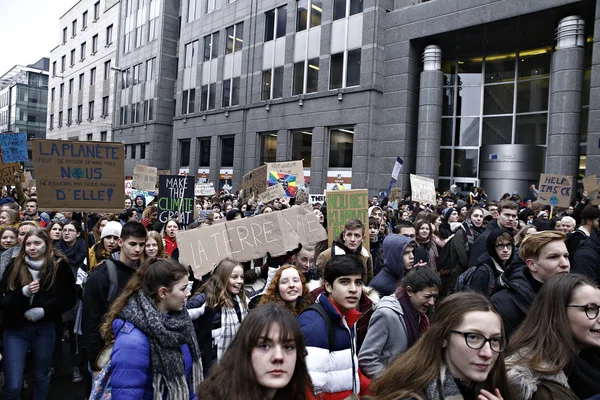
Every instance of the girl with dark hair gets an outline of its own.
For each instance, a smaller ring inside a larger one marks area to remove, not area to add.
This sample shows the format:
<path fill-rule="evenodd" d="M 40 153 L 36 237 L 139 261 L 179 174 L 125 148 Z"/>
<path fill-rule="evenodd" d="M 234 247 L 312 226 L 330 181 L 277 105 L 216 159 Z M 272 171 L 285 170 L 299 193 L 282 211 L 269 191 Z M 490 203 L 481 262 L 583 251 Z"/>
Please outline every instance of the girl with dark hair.
<path fill-rule="evenodd" d="M 415 227 L 416 235 L 415 240 L 418 246 L 423 248 L 428 253 L 428 259 L 427 266 L 434 271 L 437 271 L 437 261 L 439 254 L 439 250 L 433 239 L 433 229 L 430 223 L 426 220 L 422 219 L 423 220 L 419 220 L 415 223 Z"/>
<path fill-rule="evenodd" d="M 248 303 L 244 290 L 244 269 L 240 263 L 230 258 L 224 258 L 217 266 L 208 281 L 202 286 L 197 294 L 188 301 L 187 307 L 192 319 L 199 318 L 196 322 L 198 341 L 202 354 L 202 360 L 205 377 L 207 376 L 213 363 L 221 359 L 225 351 L 233 340 L 242 322 L 247 315 Z"/>
<path fill-rule="evenodd" d="M 121 295 L 114 301 L 106 315 L 101 330 L 104 340 L 115 340 L 110 360 L 112 393 L 113 399 L 164 399 L 169 400 L 196 399 L 195 389 L 202 379 L 202 366 L 200 360 L 200 352 L 194 333 L 193 325 L 185 306 L 189 294 L 188 285 L 188 273 L 186 267 L 172 259 L 157 259 L 153 258 L 145 261 L 129 280 Z"/>
<path fill-rule="evenodd" d="M 569 387 L 566 374 L 562 371 L 581 351 L 600 347 L 600 289 L 586 277 L 576 274 L 559 274 L 546 281 L 538 293 L 528 314 L 521 326 L 511 338 L 507 359 L 508 374 L 509 382 L 517 389 L 520 399 L 527 400 L 549 399 L 574 400 L 579 398 Z"/>
<path fill-rule="evenodd" d="M 288 264 L 278 269 L 269 286 L 260 299 L 259 306 L 271 303 L 276 303 L 284 305 L 294 316 L 297 316 L 312 303 L 304 276 L 298 270 L 294 265 Z"/>
<path fill-rule="evenodd" d="M 502 321 L 487 298 L 477 293 L 461 292 L 447 297 L 436 309 L 435 319 L 429 329 L 414 346 L 409 349 L 389 366 L 381 377 L 371 384 L 370 391 L 375 394 L 371 399 L 377 400 L 418 399 L 433 400 L 444 399 L 513 400 L 517 399 L 508 383 L 503 353 L 506 343 Z"/>
<path fill-rule="evenodd" d="M 100 217 L 94 226 L 90 235 L 88 235 L 88 246 L 91 247 L 95 244 L 101 240 L 101 236 L 103 228 L 105 227 L 108 222 L 109 222 L 107 217 Z"/>
<path fill-rule="evenodd" d="M 164 226 L 162 234 L 165 247 L 165 251 L 168 256 L 172 256 L 174 251 L 177 249 L 176 233 L 181 229 L 180 223 L 175 219 L 169 219 Z"/>
<path fill-rule="evenodd" d="M 4 372 L 5 376 L 4 399 L 11 400 L 20 399 L 26 355 L 30 352 L 33 360 L 33 399 L 38 400 L 46 399 L 49 391 L 49 375 L 55 339 L 55 320 L 60 319 L 61 314 L 73 307 L 76 301 L 75 280 L 65 256 L 53 250 L 52 242 L 46 231 L 38 228 L 26 233 L 18 255 L 7 268 L 0 283 L 0 297 L 2 301 L 4 332 L 3 336 L 4 346 Z"/>
<path fill-rule="evenodd" d="M 62 238 L 62 232 L 64 224 L 61 222 L 57 220 L 53 220 L 49 222 L 49 223 L 45 228 L 49 234 L 50 237 L 54 245 L 58 244 L 58 243 Z"/>
<path fill-rule="evenodd" d="M 497 292 L 501 287 L 499 280 L 501 275 L 512 262 L 514 253 L 514 237 L 509 231 L 502 229 L 492 230 L 487 239 L 486 244 L 487 251 L 479 257 L 476 268 L 468 284 L 469 288 L 479 293 L 490 296 Z"/>
<path fill-rule="evenodd" d="M 311 381 L 306 367 L 304 338 L 296 320 L 283 305 L 269 303 L 254 310 L 242 324 L 235 338 L 219 363 L 198 389 L 199 398 L 210 400 L 233 399 L 256 400 L 307 400 L 314 399 Z"/>
<path fill-rule="evenodd" d="M 88 268 L 91 272 L 100 262 L 109 258 L 111 253 L 119 249 L 118 239 L 121 237 L 122 225 L 116 221 L 109 221 L 103 228 L 100 237 L 100 241 L 90 248 L 88 254 Z"/>
<path fill-rule="evenodd" d="M 436 271 L 426 268 L 413 268 L 402 281 L 394 294 L 382 298 L 379 302 L 375 311 L 369 321 L 369 328 L 359 354 L 359 365 L 363 373 L 368 377 L 373 379 L 382 374 L 387 364 L 416 343 L 419 338 L 429 329 L 429 321 L 426 314 L 434 304 L 441 286 L 441 281 Z"/>

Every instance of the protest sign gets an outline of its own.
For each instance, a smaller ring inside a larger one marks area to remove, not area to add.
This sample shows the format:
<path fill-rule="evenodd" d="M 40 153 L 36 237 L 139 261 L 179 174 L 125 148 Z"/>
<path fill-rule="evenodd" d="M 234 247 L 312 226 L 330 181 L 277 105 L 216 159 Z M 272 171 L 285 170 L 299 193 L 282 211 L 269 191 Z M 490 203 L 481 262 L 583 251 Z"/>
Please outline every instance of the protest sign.
<path fill-rule="evenodd" d="M 216 193 L 214 188 L 214 184 L 212 182 L 210 183 L 200 183 L 195 185 L 195 196 L 212 196 Z"/>
<path fill-rule="evenodd" d="M 194 186 L 195 178 L 192 176 L 168 175 L 159 175 L 159 182 L 158 209 L 158 220 L 162 223 L 166 223 L 169 219 L 176 218 L 178 211 L 180 215 L 179 221 L 184 227 L 192 222 L 194 210 Z"/>
<path fill-rule="evenodd" d="M 401 201 L 402 199 L 402 189 L 400 188 L 392 188 L 390 191 L 389 196 L 389 200 L 390 202 L 397 201 Z"/>
<path fill-rule="evenodd" d="M 171 173 L 170 169 L 166 170 L 157 170 L 156 183 L 156 187 L 158 186 L 159 180 L 159 176 L 162 175 L 171 175 Z"/>
<path fill-rule="evenodd" d="M 177 232 L 177 239 L 178 247 L 180 252 L 179 261 L 185 265 L 191 265 L 195 276 L 202 276 L 212 271 L 215 265 L 225 257 L 230 257 L 240 262 L 247 261 L 264 257 L 267 251 L 273 256 L 279 256 L 298 247 L 299 242 L 305 245 L 314 245 L 318 242 L 327 238 L 327 234 L 324 228 L 319 224 L 318 219 L 311 211 L 303 207 L 292 207 L 285 210 L 217 224 L 196 229 Z"/>
<path fill-rule="evenodd" d="M 284 191 L 284 195 L 287 197 L 296 197 L 296 176 L 292 175 L 269 171 L 267 184 L 269 188 L 277 184 L 281 184 Z"/>
<path fill-rule="evenodd" d="M 3 163 L 23 162 L 28 161 L 28 156 L 26 142 L 26 133 L 2 133 L 0 136 L 0 147 L 2 154 L 2 159 Z"/>
<path fill-rule="evenodd" d="M 23 182 L 25 181 L 24 175 L 21 170 L 21 164 L 17 162 L 13 163 L 0 164 L 0 186 L 15 185 L 15 179 L 14 175 L 15 171 L 20 173 L 20 181 Z"/>
<path fill-rule="evenodd" d="M 143 165 L 135 165 L 133 172 L 133 178 L 132 187 L 138 190 L 149 191 L 153 192 L 156 188 L 157 168 Z"/>
<path fill-rule="evenodd" d="M 64 210 L 84 212 L 122 212 L 124 201 L 123 179 L 124 173 L 124 145 L 120 143 L 64 141 L 60 140 L 32 140 L 32 144 L 34 168 L 36 176 L 38 201 L 40 210 Z"/>
<path fill-rule="evenodd" d="M 151 192 L 145 191 L 132 189 L 131 192 L 131 197 L 134 201 L 136 197 L 141 196 L 144 198 L 146 206 L 150 204 L 154 199 L 154 195 L 150 193 L 153 193 Z"/>
<path fill-rule="evenodd" d="M 362 221 L 365 226 L 366 235 L 368 235 L 368 212 L 369 202 L 367 189 L 355 189 L 351 190 L 326 190 L 327 207 L 328 237 L 330 247 L 334 239 L 338 238 L 343 231 L 346 223 L 352 219 L 358 219 Z M 367 239 L 363 241 L 363 246 L 368 249 L 369 243 L 368 236 L 366 236 Z"/>
<path fill-rule="evenodd" d="M 596 175 L 592 175 L 583 178 L 583 183 L 584 191 L 588 192 L 588 196 L 591 197 L 592 194 L 597 192 L 600 191 L 600 187 L 598 184 L 597 176 Z"/>
<path fill-rule="evenodd" d="M 549 205 L 563 207 L 569 207 L 570 203 L 572 186 L 572 177 L 560 175 L 541 174 L 538 192 L 538 203 Z"/>
<path fill-rule="evenodd" d="M 326 197 L 325 193 L 321 194 L 310 194 L 309 198 L 309 202 L 312 204 L 319 203 L 323 204 L 325 202 L 326 198 Z"/>
<path fill-rule="evenodd" d="M 244 196 L 244 200 L 255 194 L 256 196 L 266 190 L 267 186 L 267 175 L 269 171 L 284 174 L 296 176 L 296 187 L 304 187 L 304 172 L 302 159 L 297 161 L 291 161 L 268 163 L 254 169 L 242 177 L 242 182 L 241 189 L 243 189 Z"/>
<path fill-rule="evenodd" d="M 35 186 L 36 186 L 35 180 L 33 178 L 31 172 L 27 171 L 25 172 L 24 173 L 24 181 L 23 186 L 29 189 L 30 189 Z"/>
<path fill-rule="evenodd" d="M 132 184 L 132 180 L 128 179 L 127 178 L 124 182 L 124 186 L 125 194 L 126 197 L 132 198 L 132 190 L 133 192 Z"/>
<path fill-rule="evenodd" d="M 411 188 L 411 200 L 422 203 L 434 205 L 436 204 L 436 196 L 434 180 L 432 179 L 411 174 L 410 176 Z"/>
<path fill-rule="evenodd" d="M 285 192 L 281 183 L 278 183 L 273 186 L 269 186 L 266 190 L 258 195 L 258 199 L 265 204 L 272 201 L 276 199 L 280 199 L 285 197 Z"/>

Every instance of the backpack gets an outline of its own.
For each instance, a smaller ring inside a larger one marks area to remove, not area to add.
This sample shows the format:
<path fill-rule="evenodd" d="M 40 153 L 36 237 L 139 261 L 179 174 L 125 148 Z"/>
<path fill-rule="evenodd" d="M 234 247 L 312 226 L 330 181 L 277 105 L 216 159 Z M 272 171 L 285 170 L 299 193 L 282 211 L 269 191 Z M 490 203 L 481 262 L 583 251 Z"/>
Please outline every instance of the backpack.
<path fill-rule="evenodd" d="M 107 259 L 103 261 L 107 268 L 108 277 L 109 281 L 109 287 L 107 299 L 110 305 L 113 301 L 117 296 L 118 292 L 118 279 L 116 263 L 113 260 Z M 98 268 L 91 272 L 94 273 Z M 85 285 L 84 290 L 85 292 Z"/>
<path fill-rule="evenodd" d="M 446 242 L 439 252 L 437 264 L 437 269 L 441 277 L 449 275 L 456 266 L 456 264 L 452 259 L 452 240 L 448 240 L 450 241 Z"/>
<path fill-rule="evenodd" d="M 482 265 L 477 265 L 479 266 L 474 266 L 470 267 L 457 278 L 455 290 L 458 292 L 460 291 L 464 291 L 468 290 L 471 284 L 472 278 L 477 270 Z M 496 277 L 494 273 L 489 274 L 489 278 L 487 286 L 488 290 L 488 294 L 491 295 L 494 291 L 496 287 Z"/>
<path fill-rule="evenodd" d="M 329 316 L 321 303 L 315 303 L 304 309 L 302 313 L 307 312 L 305 311 L 312 310 L 318 312 L 321 317 L 325 320 L 327 328 L 328 336 L 328 348 L 331 353 L 335 342 L 335 329 L 331 320 Z"/>

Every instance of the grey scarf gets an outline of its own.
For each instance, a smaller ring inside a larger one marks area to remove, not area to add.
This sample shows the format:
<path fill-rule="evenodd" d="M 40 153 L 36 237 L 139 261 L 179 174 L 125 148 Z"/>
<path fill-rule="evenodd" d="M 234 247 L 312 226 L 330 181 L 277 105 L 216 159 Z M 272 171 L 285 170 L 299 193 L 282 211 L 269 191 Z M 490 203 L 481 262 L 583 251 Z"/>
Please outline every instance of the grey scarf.
<path fill-rule="evenodd" d="M 446 371 L 446 366 L 442 365 L 440 369 L 440 373 L 438 377 L 427 385 L 425 392 L 427 400 L 462 400 L 464 399 L 452 375 Z"/>
<path fill-rule="evenodd" d="M 150 342 L 151 365 L 153 373 L 153 387 L 154 391 L 153 398 L 157 400 L 167 399 L 172 400 L 184 399 L 189 397 L 189 390 L 185 375 L 185 368 L 181 345 L 187 344 L 192 357 L 192 368 L 189 385 L 195 390 L 202 380 L 203 375 L 198 346 L 192 323 L 186 308 L 179 312 L 170 313 L 168 316 L 161 312 L 147 295 L 141 291 L 131 297 L 128 303 L 121 312 L 121 317 L 131 322 L 147 336 Z"/>

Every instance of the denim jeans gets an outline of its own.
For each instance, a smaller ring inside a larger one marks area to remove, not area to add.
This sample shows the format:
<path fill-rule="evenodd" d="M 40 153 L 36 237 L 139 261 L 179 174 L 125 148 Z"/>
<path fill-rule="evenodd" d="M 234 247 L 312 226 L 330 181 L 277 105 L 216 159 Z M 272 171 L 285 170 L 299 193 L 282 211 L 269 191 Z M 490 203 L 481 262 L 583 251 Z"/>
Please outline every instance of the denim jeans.
<path fill-rule="evenodd" d="M 33 400 L 46 400 L 49 390 L 49 369 L 51 365 L 55 336 L 55 327 L 53 322 L 45 321 L 44 322 L 26 323 L 24 327 L 19 329 L 4 329 L 4 369 L 5 377 L 4 400 L 19 400 L 22 388 L 25 360 L 28 350 L 31 351 L 33 363 Z"/>

